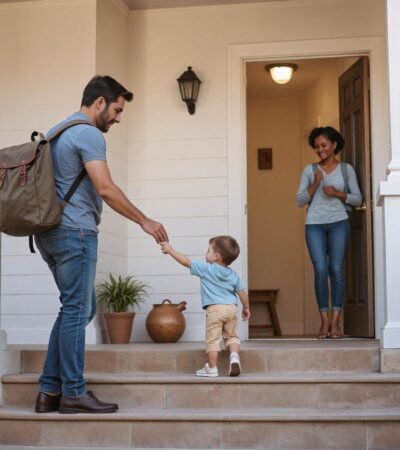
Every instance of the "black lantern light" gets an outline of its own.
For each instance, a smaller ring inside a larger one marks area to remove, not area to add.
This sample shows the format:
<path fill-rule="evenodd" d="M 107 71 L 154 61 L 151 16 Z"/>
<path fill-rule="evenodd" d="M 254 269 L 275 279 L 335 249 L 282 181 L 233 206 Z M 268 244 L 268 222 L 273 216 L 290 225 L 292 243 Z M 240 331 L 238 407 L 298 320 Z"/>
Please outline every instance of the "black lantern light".
<path fill-rule="evenodd" d="M 179 86 L 182 100 L 187 104 L 188 110 L 190 114 L 195 114 L 195 104 L 198 95 L 201 82 L 197 75 L 192 71 L 192 67 L 190 65 L 186 71 L 177 79 Z"/>

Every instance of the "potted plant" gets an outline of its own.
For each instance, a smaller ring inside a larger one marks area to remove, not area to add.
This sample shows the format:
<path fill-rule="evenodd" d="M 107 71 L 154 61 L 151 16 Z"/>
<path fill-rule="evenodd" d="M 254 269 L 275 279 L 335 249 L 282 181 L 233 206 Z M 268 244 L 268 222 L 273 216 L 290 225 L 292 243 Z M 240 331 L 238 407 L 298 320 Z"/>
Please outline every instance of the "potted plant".
<path fill-rule="evenodd" d="M 109 337 L 111 343 L 129 343 L 135 312 L 129 310 L 139 306 L 147 295 L 147 284 L 137 280 L 132 275 L 124 276 L 115 276 L 110 272 L 108 277 L 102 282 L 97 285 L 97 296 L 99 303 L 105 306 L 106 310 L 104 314 Z"/>

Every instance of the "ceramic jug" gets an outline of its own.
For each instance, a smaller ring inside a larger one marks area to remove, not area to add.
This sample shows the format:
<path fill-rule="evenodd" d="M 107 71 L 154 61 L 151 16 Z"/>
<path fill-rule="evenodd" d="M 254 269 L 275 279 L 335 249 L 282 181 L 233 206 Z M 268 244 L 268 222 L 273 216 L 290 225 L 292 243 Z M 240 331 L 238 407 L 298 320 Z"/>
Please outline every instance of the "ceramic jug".
<path fill-rule="evenodd" d="M 183 301 L 178 304 L 173 304 L 170 300 L 166 299 L 160 304 L 154 304 L 152 309 L 148 315 L 146 321 L 146 328 L 149 335 L 154 342 L 163 343 L 173 343 L 179 341 L 185 330 L 185 319 L 182 313 L 186 308 L 187 302 Z"/>

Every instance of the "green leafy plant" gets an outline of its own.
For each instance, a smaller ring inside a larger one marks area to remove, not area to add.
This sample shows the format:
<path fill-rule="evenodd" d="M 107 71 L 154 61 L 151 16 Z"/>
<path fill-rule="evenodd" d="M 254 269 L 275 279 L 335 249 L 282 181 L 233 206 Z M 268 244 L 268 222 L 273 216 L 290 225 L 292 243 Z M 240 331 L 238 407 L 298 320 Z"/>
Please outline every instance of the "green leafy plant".
<path fill-rule="evenodd" d="M 99 303 L 103 304 L 108 312 L 126 312 L 131 307 L 133 308 L 140 305 L 140 304 L 147 295 L 147 284 L 137 280 L 131 275 L 123 277 L 120 274 L 117 278 L 111 273 L 109 273 L 108 278 L 99 284 L 97 286 L 97 296 Z"/>

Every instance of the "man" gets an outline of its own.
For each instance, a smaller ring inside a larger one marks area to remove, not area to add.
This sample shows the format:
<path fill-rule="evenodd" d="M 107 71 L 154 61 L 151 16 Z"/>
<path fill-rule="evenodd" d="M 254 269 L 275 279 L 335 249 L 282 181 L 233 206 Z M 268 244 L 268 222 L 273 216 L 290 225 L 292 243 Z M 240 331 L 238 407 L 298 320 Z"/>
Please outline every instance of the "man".
<path fill-rule="evenodd" d="M 140 225 L 144 231 L 154 237 L 157 243 L 168 240 L 167 233 L 161 224 L 150 219 L 132 204 L 111 178 L 106 159 L 106 144 L 103 136 L 114 123 L 119 123 L 126 101 L 130 102 L 134 95 L 110 76 L 95 76 L 84 89 L 80 111 L 72 115 L 49 131 L 49 135 L 66 123 L 76 120 L 84 120 L 90 123 L 71 126 L 51 142 L 57 196 L 61 201 L 83 168 L 88 172 L 64 208 L 60 225 L 56 228 L 38 235 L 34 238 L 39 251 L 51 270 L 60 293 L 61 308 L 52 330 L 43 372 L 39 380 L 39 393 L 36 400 L 35 410 L 40 413 L 55 411 L 62 413 L 105 413 L 116 412 L 118 404 L 101 402 L 91 391 L 87 391 L 83 375 L 85 344 L 85 328 L 96 313 L 96 300 L 94 287 L 97 257 L 97 236 L 103 200 L 118 213 Z"/>

